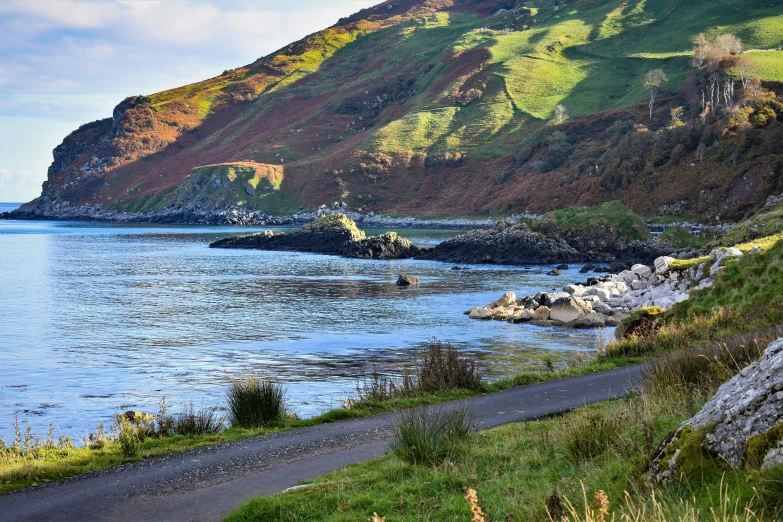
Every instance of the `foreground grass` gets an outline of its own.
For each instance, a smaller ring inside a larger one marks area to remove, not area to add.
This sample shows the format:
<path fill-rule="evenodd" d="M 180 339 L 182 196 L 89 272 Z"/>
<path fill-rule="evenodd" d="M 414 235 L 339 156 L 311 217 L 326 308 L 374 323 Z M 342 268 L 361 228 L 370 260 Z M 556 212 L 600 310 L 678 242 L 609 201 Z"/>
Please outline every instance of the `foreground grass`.
<path fill-rule="evenodd" d="M 555 490 L 565 505 L 566 497 L 582 515 L 584 489 L 587 493 L 588 504 L 594 506 L 593 496 L 599 489 L 608 494 L 611 514 L 641 511 L 648 502 L 652 512 L 654 493 L 643 478 L 643 470 L 654 443 L 699 409 L 702 400 L 685 395 L 663 397 L 640 396 L 587 407 L 554 419 L 508 425 L 473 435 L 468 451 L 455 459 L 436 466 L 409 465 L 392 456 L 345 468 L 317 479 L 311 486 L 251 501 L 228 518 L 230 522 L 315 520 L 324 521 L 370 520 L 374 513 L 394 521 L 449 520 L 470 520 L 470 509 L 464 497 L 468 488 L 477 491 L 480 505 L 489 520 L 526 521 L 549 520 L 546 511 L 547 499 Z M 731 492 L 731 500 L 745 506 L 755 506 L 753 487 L 742 472 L 731 472 L 715 480 L 711 478 L 698 486 L 665 489 L 654 494 L 667 500 L 660 508 L 672 516 L 660 520 L 675 520 L 676 513 L 694 510 L 699 514 L 693 520 L 713 520 L 708 510 L 721 504 L 721 484 Z M 635 499 L 631 506 L 626 504 L 626 491 Z M 596 434 L 599 425 L 604 427 L 599 438 Z"/>

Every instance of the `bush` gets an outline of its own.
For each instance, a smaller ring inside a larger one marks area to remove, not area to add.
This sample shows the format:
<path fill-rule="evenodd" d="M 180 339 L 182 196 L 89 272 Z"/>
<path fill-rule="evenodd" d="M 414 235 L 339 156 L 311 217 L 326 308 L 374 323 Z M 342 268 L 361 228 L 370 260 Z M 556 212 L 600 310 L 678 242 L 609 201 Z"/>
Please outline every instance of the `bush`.
<path fill-rule="evenodd" d="M 227 401 L 232 425 L 248 428 L 269 426 L 281 420 L 285 415 L 285 391 L 282 385 L 269 380 L 250 375 L 231 379 L 227 394 Z"/>
<path fill-rule="evenodd" d="M 480 370 L 475 360 L 467 356 L 462 356 L 452 345 L 438 341 L 432 341 L 427 349 L 418 359 L 416 370 L 417 385 L 420 391 L 426 393 L 432 393 L 449 389 L 462 389 L 477 390 L 481 388 L 481 375 Z"/>
<path fill-rule="evenodd" d="M 565 451 L 568 459 L 574 463 L 578 463 L 595 458 L 614 445 L 618 436 L 625 430 L 625 424 L 619 416 L 608 415 L 603 411 L 588 411 L 575 413 L 563 420 L 568 426 L 564 442 Z"/>
<path fill-rule="evenodd" d="M 376 368 L 372 372 L 368 378 L 361 382 L 357 383 L 356 390 L 359 401 L 380 402 L 397 398 L 411 396 L 416 394 L 416 384 L 412 376 L 409 372 L 404 372 L 400 381 L 383 374 Z"/>
<path fill-rule="evenodd" d="M 195 411 L 192 403 L 190 403 L 183 412 L 176 417 L 172 428 L 174 433 L 181 435 L 189 435 L 212 434 L 220 432 L 223 427 L 223 419 L 219 418 L 215 407 L 208 407 Z"/>
<path fill-rule="evenodd" d="M 452 410 L 447 410 L 440 408 L 419 408 L 421 409 L 404 410 L 396 414 L 394 418 L 393 435 L 389 443 L 389 447 L 392 453 L 400 459 L 410 464 L 437 465 L 448 459 L 455 458 L 460 452 L 464 444 L 469 438 L 472 429 L 473 415 L 465 408 L 459 408 Z"/>

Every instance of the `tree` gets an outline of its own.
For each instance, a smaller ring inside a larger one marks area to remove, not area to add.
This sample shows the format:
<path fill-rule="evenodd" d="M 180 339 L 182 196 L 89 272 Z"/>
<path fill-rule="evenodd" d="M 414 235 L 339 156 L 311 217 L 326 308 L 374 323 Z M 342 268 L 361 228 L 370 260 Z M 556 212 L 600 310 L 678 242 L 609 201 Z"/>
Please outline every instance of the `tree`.
<path fill-rule="evenodd" d="M 650 120 L 652 116 L 655 100 L 663 82 L 667 81 L 667 77 L 662 69 L 649 70 L 645 77 L 644 84 L 645 89 L 648 89 L 650 93 L 650 100 L 649 104 L 650 114 Z"/>
<path fill-rule="evenodd" d="M 684 107 L 680 106 L 670 110 L 671 120 L 672 120 L 672 124 L 675 125 L 680 123 L 680 118 L 682 117 L 683 113 L 683 108 Z"/>
<path fill-rule="evenodd" d="M 703 68 L 707 55 L 707 49 L 709 42 L 704 33 L 700 33 L 692 39 L 694 46 L 694 54 L 692 58 L 692 65 L 696 68 L 700 70 Z"/>
<path fill-rule="evenodd" d="M 562 104 L 558 104 L 555 109 L 554 116 L 550 121 L 550 125 L 558 125 L 564 123 L 569 118 L 567 114 L 566 109 Z"/>
<path fill-rule="evenodd" d="M 707 148 L 704 142 L 700 142 L 697 148 L 696 153 L 697 159 L 701 162 L 703 162 L 704 158 Z"/>

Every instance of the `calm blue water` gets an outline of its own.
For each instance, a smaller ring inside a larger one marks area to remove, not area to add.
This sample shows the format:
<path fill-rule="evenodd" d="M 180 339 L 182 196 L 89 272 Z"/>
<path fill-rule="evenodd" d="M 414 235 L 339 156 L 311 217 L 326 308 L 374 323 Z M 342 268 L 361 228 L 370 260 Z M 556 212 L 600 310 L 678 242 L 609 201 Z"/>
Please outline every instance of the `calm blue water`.
<path fill-rule="evenodd" d="M 390 369 L 434 336 L 481 355 L 491 375 L 505 375 L 539 364 L 542 353 L 592 349 L 594 332 L 468 320 L 462 311 L 492 301 L 507 289 L 526 294 L 581 278 L 574 269 L 557 278 L 543 275 L 547 267 L 528 269 L 475 265 L 471 270 L 453 271 L 450 264 L 410 260 L 392 262 L 348 259 L 311 254 L 209 249 L 208 243 L 225 235 L 260 230 L 249 228 L 134 225 L 113 225 L 77 222 L 0 221 L 0 437 L 12 438 L 14 410 L 39 433 L 45 434 L 50 422 L 57 432 L 81 438 L 101 422 L 109 423 L 114 412 L 131 408 L 155 411 L 160 397 L 165 395 L 173 411 L 189 400 L 197 405 L 220 404 L 229 376 L 251 370 L 286 382 L 294 410 L 306 417 L 337 406 L 374 365 Z M 435 244 L 456 232 L 417 230 L 403 233 L 421 244 Z M 421 276 L 421 288 L 400 290 L 393 283 L 401 272 Z"/>

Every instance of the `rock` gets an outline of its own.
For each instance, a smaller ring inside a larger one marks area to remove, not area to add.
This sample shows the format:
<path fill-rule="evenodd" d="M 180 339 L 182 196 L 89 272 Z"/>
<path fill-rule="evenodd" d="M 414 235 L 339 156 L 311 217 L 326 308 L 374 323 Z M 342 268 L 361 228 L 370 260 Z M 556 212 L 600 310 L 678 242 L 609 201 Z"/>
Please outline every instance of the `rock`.
<path fill-rule="evenodd" d="M 418 277 L 404 274 L 398 276 L 396 283 L 397 286 L 420 286 L 420 280 Z"/>
<path fill-rule="evenodd" d="M 555 269 L 552 270 L 546 273 L 546 275 L 553 276 L 558 276 L 562 275 L 560 271 L 561 270 Z"/>
<path fill-rule="evenodd" d="M 622 313 L 615 313 L 615 314 L 606 318 L 606 326 L 617 326 L 630 315 Z"/>
<path fill-rule="evenodd" d="M 524 308 L 536 309 L 541 303 L 534 298 L 530 296 L 526 296 L 518 299 L 517 301 L 517 305 Z"/>
<path fill-rule="evenodd" d="M 514 292 L 506 292 L 505 294 L 495 301 L 487 305 L 486 308 L 491 309 L 510 306 L 516 302 L 516 296 Z"/>
<path fill-rule="evenodd" d="M 759 246 L 755 245 L 748 251 L 748 254 L 754 254 L 761 253 L 762 251 L 762 250 Z"/>
<path fill-rule="evenodd" d="M 154 415 L 146 412 L 129 410 L 120 415 L 130 423 L 138 426 L 139 425 L 147 423 L 154 421 L 155 417 Z"/>
<path fill-rule="evenodd" d="M 529 309 L 519 310 L 514 312 L 508 319 L 509 322 L 516 323 L 526 322 L 531 320 L 533 315 L 533 311 Z"/>
<path fill-rule="evenodd" d="M 484 307 L 478 307 L 471 310 L 469 314 L 469 318 L 474 319 L 484 320 L 492 318 L 492 312 L 488 309 Z"/>
<path fill-rule="evenodd" d="M 553 302 L 549 314 L 549 319 L 564 324 L 569 324 L 590 313 L 592 309 L 583 301 L 577 297 L 570 296 L 559 298 Z"/>
<path fill-rule="evenodd" d="M 564 287 L 564 291 L 573 296 L 580 297 L 584 294 L 585 288 L 581 285 L 567 285 Z"/>
<path fill-rule="evenodd" d="M 596 267 L 592 264 L 586 264 L 580 269 L 580 273 L 587 273 L 595 268 Z"/>
<path fill-rule="evenodd" d="M 636 241 L 628 245 L 629 246 L 616 254 L 616 259 L 629 265 L 638 264 L 651 265 L 656 258 L 670 254 L 672 251 L 672 247 L 653 239 L 645 242 Z"/>
<path fill-rule="evenodd" d="M 592 312 L 580 318 L 572 324 L 576 327 L 603 327 L 606 325 L 607 317 L 600 313 L 596 312 Z"/>
<path fill-rule="evenodd" d="M 640 278 L 648 279 L 652 276 L 653 272 L 648 266 L 641 264 L 636 264 L 631 267 L 631 271 Z"/>
<path fill-rule="evenodd" d="M 558 299 L 564 297 L 568 297 L 571 295 L 566 292 L 541 292 L 534 297 L 540 304 L 551 308 L 552 304 Z"/>
<path fill-rule="evenodd" d="M 605 303 L 599 301 L 593 306 L 593 310 L 606 316 L 610 316 L 614 314 L 614 309 L 609 305 Z"/>
<path fill-rule="evenodd" d="M 629 285 L 635 280 L 638 280 L 638 276 L 630 270 L 625 270 L 616 275 L 616 281 L 621 281 Z"/>
<path fill-rule="evenodd" d="M 604 302 L 608 302 L 611 296 L 611 291 L 604 288 L 600 288 L 596 286 L 592 286 L 586 290 L 584 295 L 592 295 L 596 296 L 599 300 Z"/>
<path fill-rule="evenodd" d="M 634 290 L 640 290 L 647 289 L 649 286 L 649 281 L 635 280 L 631 282 L 631 288 Z"/>
<path fill-rule="evenodd" d="M 550 309 L 548 306 L 542 306 L 544 305 L 538 307 L 532 315 L 532 319 L 538 321 L 547 320 L 549 319 Z"/>
<path fill-rule="evenodd" d="M 463 263 L 529 264 L 544 264 L 582 261 L 585 256 L 565 243 L 548 237 L 540 233 L 531 231 L 526 225 L 521 223 L 510 225 L 500 221 L 492 230 L 475 230 L 452 238 L 421 254 L 419 258 Z"/>
<path fill-rule="evenodd" d="M 246 182 L 244 186 L 244 188 L 247 194 L 252 196 L 256 194 L 256 189 L 253 185 L 248 182 Z"/>
<path fill-rule="evenodd" d="M 275 233 L 270 231 L 244 236 L 225 238 L 209 244 L 210 248 L 238 248 L 268 250 L 313 252 L 359 258 L 380 259 L 401 259 L 413 257 L 421 253 L 421 249 L 392 231 L 378 236 L 368 237 L 356 226 L 355 222 L 343 214 L 335 213 L 316 219 L 313 223 L 302 226 L 299 230 L 286 233 Z"/>
<path fill-rule="evenodd" d="M 676 478 L 701 463 L 688 461 L 687 457 L 692 455 L 709 456 L 718 468 L 722 462 L 734 468 L 749 467 L 770 467 L 782 463 L 783 433 L 783 351 L 783 339 L 779 339 L 767 347 L 760 359 L 746 367 L 737 375 L 721 386 L 715 396 L 706 403 L 700 412 L 686 422 L 669 438 L 662 445 L 653 462 L 652 477 L 655 482 L 665 482 Z"/>
<path fill-rule="evenodd" d="M 558 270 L 567 270 L 569 269 L 569 265 L 567 264 L 560 264 L 555 267 Z"/>
<path fill-rule="evenodd" d="M 654 262 L 655 270 L 655 274 L 662 275 L 668 272 L 670 264 L 676 259 L 668 256 L 662 256 L 655 259 Z"/>
<path fill-rule="evenodd" d="M 725 266 L 726 262 L 732 259 L 738 259 L 743 257 L 745 255 L 738 249 L 733 247 L 720 252 L 717 258 L 710 269 L 709 273 L 711 278 L 714 278 L 721 269 Z M 713 252 L 717 252 L 714 249 Z M 712 251 L 710 256 L 712 257 Z"/>

